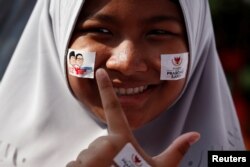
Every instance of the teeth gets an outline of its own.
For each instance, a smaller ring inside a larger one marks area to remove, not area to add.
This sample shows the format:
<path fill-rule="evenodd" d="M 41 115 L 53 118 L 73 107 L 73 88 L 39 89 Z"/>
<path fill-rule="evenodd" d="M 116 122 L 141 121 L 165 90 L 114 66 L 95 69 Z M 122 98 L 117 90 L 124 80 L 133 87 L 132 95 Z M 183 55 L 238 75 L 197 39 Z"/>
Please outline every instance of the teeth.
<path fill-rule="evenodd" d="M 132 88 L 114 88 L 115 92 L 119 95 L 132 95 L 136 94 L 141 93 L 145 90 L 146 90 L 148 86 L 146 85 L 147 86 L 143 86 Z"/>
<path fill-rule="evenodd" d="M 133 88 L 128 88 L 126 91 L 126 92 L 128 95 L 133 94 L 134 90 L 133 92 Z"/>

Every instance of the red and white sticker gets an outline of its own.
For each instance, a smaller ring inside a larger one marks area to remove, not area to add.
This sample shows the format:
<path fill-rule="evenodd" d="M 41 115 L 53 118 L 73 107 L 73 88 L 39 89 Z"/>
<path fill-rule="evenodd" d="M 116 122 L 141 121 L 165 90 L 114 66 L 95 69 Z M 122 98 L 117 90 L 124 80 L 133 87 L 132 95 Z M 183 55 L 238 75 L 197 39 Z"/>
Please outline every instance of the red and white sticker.
<path fill-rule="evenodd" d="M 188 67 L 188 53 L 181 53 L 177 54 L 162 54 L 161 57 L 161 72 L 160 79 L 163 80 L 177 80 L 182 79 L 186 77 L 186 75 Z"/>
<path fill-rule="evenodd" d="M 141 156 L 136 150 L 131 143 L 127 143 L 117 155 L 115 156 L 114 161 L 115 162 L 117 166 L 122 167 L 151 167 Z"/>
<path fill-rule="evenodd" d="M 68 73 L 73 76 L 74 76 L 81 78 L 94 78 L 94 72 L 95 58 L 96 54 L 97 53 L 84 50 L 78 50 L 70 49 L 68 50 L 67 59 L 67 63 Z"/>

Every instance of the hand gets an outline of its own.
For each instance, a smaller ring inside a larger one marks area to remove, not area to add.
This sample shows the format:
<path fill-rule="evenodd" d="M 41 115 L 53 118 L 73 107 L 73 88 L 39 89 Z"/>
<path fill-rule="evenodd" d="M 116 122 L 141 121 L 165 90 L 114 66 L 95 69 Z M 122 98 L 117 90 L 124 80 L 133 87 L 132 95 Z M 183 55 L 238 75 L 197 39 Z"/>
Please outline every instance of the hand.
<path fill-rule="evenodd" d="M 96 73 L 96 77 L 102 101 L 105 112 L 108 129 L 108 136 L 103 136 L 98 138 L 89 145 L 89 147 L 81 152 L 75 161 L 70 162 L 66 167 L 103 167 L 118 166 L 114 164 L 114 158 L 122 149 L 127 143 L 131 143 L 136 150 L 139 154 L 145 161 L 148 165 L 155 167 L 177 167 L 178 165 L 189 148 L 191 144 L 195 143 L 200 137 L 199 133 L 195 132 L 191 132 L 184 134 L 179 137 L 164 151 L 160 154 L 154 157 L 148 156 L 139 145 L 133 135 L 125 115 L 114 91 L 110 80 L 107 73 L 102 69 L 98 69 Z"/>

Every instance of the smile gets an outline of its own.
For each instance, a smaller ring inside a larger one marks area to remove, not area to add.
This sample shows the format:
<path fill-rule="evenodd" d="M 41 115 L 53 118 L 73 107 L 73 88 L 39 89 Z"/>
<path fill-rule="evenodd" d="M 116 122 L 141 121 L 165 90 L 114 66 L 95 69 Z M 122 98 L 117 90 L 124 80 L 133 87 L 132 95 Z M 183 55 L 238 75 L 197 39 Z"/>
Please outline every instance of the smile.
<path fill-rule="evenodd" d="M 119 96 L 126 95 L 133 95 L 137 94 L 142 93 L 148 88 L 148 85 L 144 85 L 146 86 L 141 86 L 133 88 L 114 88 L 115 91 L 117 95 L 121 95 Z"/>

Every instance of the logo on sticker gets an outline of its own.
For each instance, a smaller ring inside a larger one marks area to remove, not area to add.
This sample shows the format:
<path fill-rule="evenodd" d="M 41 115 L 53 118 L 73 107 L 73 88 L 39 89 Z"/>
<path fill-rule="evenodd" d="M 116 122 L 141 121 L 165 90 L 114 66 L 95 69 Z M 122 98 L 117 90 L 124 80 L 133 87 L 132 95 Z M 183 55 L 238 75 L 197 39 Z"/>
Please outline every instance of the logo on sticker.
<path fill-rule="evenodd" d="M 172 60 L 173 65 L 178 66 L 180 66 L 182 62 L 182 59 L 179 55 L 178 57 L 174 57 Z"/>
<path fill-rule="evenodd" d="M 137 167 L 141 167 L 142 165 L 142 161 L 141 160 L 136 154 L 132 154 L 132 160 Z"/>
<path fill-rule="evenodd" d="M 122 149 L 114 158 L 114 162 L 115 162 L 117 166 L 124 167 L 151 167 L 140 155 L 132 145 L 131 143 L 127 143 Z"/>
<path fill-rule="evenodd" d="M 67 62 L 68 68 L 68 72 L 70 75 L 82 78 L 94 78 L 94 68 L 95 56 L 95 52 L 90 52 L 81 50 L 77 50 L 69 49 L 68 54 L 68 58 Z"/>

